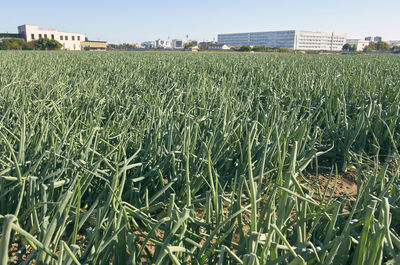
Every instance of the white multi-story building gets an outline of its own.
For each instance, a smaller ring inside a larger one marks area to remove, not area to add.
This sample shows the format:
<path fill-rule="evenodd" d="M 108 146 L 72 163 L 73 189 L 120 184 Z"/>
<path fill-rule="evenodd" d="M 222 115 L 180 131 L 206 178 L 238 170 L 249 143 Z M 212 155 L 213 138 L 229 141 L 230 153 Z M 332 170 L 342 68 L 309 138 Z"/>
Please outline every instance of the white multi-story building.
<path fill-rule="evenodd" d="M 18 27 L 18 32 L 24 36 L 25 41 L 30 42 L 28 41 L 37 40 L 40 38 L 47 38 L 56 40 L 62 44 L 62 49 L 67 50 L 81 50 L 81 42 L 85 40 L 85 34 L 61 32 L 55 29 L 50 29 L 40 28 L 34 25 L 23 25 Z"/>
<path fill-rule="evenodd" d="M 231 46 L 240 46 L 244 45 L 255 46 L 261 46 L 285 48 L 296 50 L 316 50 L 339 51 L 341 50 L 346 41 L 346 33 L 328 32 L 318 32 L 308 31 L 290 30 L 288 31 L 253 32 L 246 33 L 218 34 L 218 44 L 225 44 Z"/>
<path fill-rule="evenodd" d="M 172 48 L 175 49 L 182 49 L 184 48 L 183 43 L 183 41 L 179 39 L 173 39 L 172 42 Z"/>
<path fill-rule="evenodd" d="M 356 47 L 356 51 L 363 51 L 365 47 L 369 45 L 370 42 L 368 40 L 356 39 L 348 39 L 347 38 L 346 43 L 350 45 L 355 45 Z"/>

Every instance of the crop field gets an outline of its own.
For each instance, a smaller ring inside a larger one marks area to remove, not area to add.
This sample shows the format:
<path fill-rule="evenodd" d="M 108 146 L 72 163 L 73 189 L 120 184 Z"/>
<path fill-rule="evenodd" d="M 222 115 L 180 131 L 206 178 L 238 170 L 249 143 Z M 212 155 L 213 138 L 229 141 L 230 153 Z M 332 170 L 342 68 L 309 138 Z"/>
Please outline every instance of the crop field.
<path fill-rule="evenodd" d="M 150 52 L 27 52 L 0 52 L 0 264 L 320 264 L 400 264 L 400 187 L 399 172 L 400 130 L 400 56 L 387 55 L 222 54 Z"/>

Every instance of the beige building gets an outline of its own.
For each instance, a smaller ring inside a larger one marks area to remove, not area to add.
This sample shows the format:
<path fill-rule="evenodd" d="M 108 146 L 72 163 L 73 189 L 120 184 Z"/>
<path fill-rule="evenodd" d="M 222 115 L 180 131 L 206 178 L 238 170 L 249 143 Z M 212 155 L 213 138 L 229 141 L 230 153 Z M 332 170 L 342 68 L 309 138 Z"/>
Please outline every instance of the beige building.
<path fill-rule="evenodd" d="M 67 50 L 81 50 L 81 42 L 85 40 L 85 34 L 61 32 L 55 29 L 47 28 L 40 28 L 34 25 L 23 25 L 18 27 L 18 33 L 24 36 L 25 41 L 30 42 L 28 41 L 37 40 L 40 38 L 47 38 L 56 40 L 62 44 L 62 49 Z"/>
<path fill-rule="evenodd" d="M 105 51 L 107 48 L 107 42 L 103 41 L 83 41 L 82 43 L 81 41 L 81 46 L 82 50 L 99 51 Z"/>

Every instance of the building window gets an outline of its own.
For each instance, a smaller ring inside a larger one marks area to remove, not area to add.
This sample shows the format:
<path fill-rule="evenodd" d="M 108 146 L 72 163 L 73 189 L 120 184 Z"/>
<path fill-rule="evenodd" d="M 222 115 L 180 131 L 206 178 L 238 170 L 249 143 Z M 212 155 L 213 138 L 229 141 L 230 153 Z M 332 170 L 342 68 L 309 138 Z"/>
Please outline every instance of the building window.
<path fill-rule="evenodd" d="M 47 34 L 44 34 L 44 38 L 47 38 Z"/>
<path fill-rule="evenodd" d="M 75 36 L 71 36 L 72 41 L 76 40 L 75 39 Z"/>
<path fill-rule="evenodd" d="M 34 40 L 35 38 L 34 34 L 31 34 L 31 39 Z"/>
<path fill-rule="evenodd" d="M 51 39 L 55 40 L 54 39 L 54 34 L 51 34 Z"/>
<path fill-rule="evenodd" d="M 77 36 L 77 40 L 80 41 L 80 36 Z"/>
<path fill-rule="evenodd" d="M 68 40 L 68 36 L 65 36 L 65 40 Z"/>
<path fill-rule="evenodd" d="M 61 34 L 60 36 L 60 40 L 63 40 L 63 36 Z"/>
<path fill-rule="evenodd" d="M 42 34 L 39 34 L 39 38 L 42 38 Z"/>

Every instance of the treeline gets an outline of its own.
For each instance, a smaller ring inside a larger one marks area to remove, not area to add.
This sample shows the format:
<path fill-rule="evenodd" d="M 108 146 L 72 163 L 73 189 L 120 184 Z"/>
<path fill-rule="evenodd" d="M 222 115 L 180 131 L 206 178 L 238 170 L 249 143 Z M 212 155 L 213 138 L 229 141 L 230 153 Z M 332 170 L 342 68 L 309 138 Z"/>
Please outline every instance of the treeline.
<path fill-rule="evenodd" d="M 26 42 L 23 40 L 19 39 L 15 39 L 9 38 L 11 39 L 3 39 L 0 43 L 0 50 L 59 50 L 62 48 L 62 44 L 55 40 L 50 39 L 46 38 L 41 38 L 37 40 Z"/>
<path fill-rule="evenodd" d="M 370 51 L 389 51 L 390 49 L 390 47 L 388 43 L 381 41 L 380 41 L 376 43 L 371 43 L 363 49 L 367 52 Z"/>
<path fill-rule="evenodd" d="M 126 44 L 127 43 L 123 44 L 108 44 L 107 49 L 116 50 L 134 50 L 139 48 L 135 45 L 131 44 Z"/>
<path fill-rule="evenodd" d="M 273 47 L 275 48 L 264 46 L 253 46 L 253 47 L 246 45 L 240 47 L 239 51 L 246 51 L 263 52 L 289 52 L 289 49 L 285 48 Z"/>
<path fill-rule="evenodd" d="M 369 45 L 364 47 L 363 51 L 365 52 L 382 51 L 390 51 L 391 49 L 388 43 L 382 41 L 375 42 L 373 42 L 369 43 Z M 347 43 L 343 46 L 342 50 L 344 51 L 348 51 L 353 52 L 357 51 L 357 46 L 355 45 L 351 45 Z M 394 47 L 391 51 L 395 51 Z"/>

